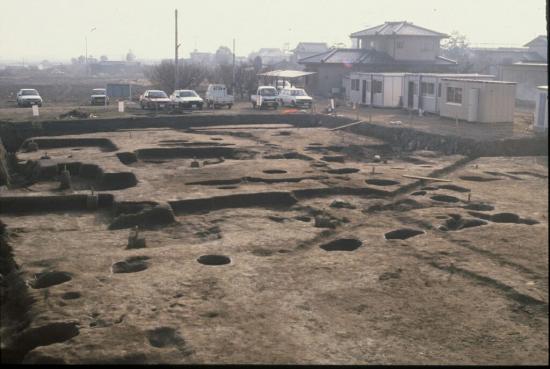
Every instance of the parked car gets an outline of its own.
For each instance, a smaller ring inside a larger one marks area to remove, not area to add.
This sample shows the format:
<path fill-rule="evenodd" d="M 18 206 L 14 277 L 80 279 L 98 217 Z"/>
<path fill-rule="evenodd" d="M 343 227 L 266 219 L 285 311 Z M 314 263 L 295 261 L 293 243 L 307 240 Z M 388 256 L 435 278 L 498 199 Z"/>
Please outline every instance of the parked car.
<path fill-rule="evenodd" d="M 106 94 L 106 89 L 102 88 L 97 88 L 92 90 L 91 101 L 91 105 L 104 105 L 109 104 L 109 99 L 107 95 Z"/>
<path fill-rule="evenodd" d="M 43 101 L 39 93 L 36 89 L 21 89 L 17 94 L 17 99 L 16 97 L 17 105 L 20 106 L 28 106 L 37 105 L 41 107 L 43 103 Z"/>
<path fill-rule="evenodd" d="M 205 97 L 205 101 L 208 108 L 214 108 L 222 106 L 227 106 L 230 110 L 234 102 L 234 97 L 228 94 L 226 86 L 223 84 L 210 84 L 207 89 Z"/>
<path fill-rule="evenodd" d="M 171 105 L 171 100 L 164 91 L 160 90 L 146 90 L 143 95 L 141 95 L 139 100 L 142 109 L 165 109 Z"/>
<path fill-rule="evenodd" d="M 277 110 L 279 104 L 278 97 L 278 93 L 276 88 L 272 86 L 259 86 L 255 95 L 251 95 L 251 102 L 254 109 L 257 107 L 260 109 L 264 107 L 272 107 Z"/>
<path fill-rule="evenodd" d="M 312 97 L 309 96 L 304 89 L 296 88 L 283 88 L 279 94 L 279 101 L 282 106 L 289 105 L 294 107 L 307 108 L 311 108 L 313 101 Z"/>
<path fill-rule="evenodd" d="M 197 109 L 202 110 L 203 108 L 204 100 L 193 90 L 175 90 L 170 97 L 173 105 L 182 109 Z"/>

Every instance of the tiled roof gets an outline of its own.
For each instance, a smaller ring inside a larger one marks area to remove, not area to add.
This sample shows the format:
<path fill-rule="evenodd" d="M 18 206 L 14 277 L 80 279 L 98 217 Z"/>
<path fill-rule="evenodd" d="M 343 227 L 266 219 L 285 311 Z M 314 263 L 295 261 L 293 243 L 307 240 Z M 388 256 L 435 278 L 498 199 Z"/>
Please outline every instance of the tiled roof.
<path fill-rule="evenodd" d="M 526 47 L 533 46 L 547 46 L 547 36 L 545 35 L 540 35 L 523 46 L 528 46 Z"/>
<path fill-rule="evenodd" d="M 328 64 L 402 64 L 430 64 L 449 65 L 456 64 L 455 61 L 438 56 L 436 60 L 424 61 L 419 61 L 413 60 L 409 61 L 397 60 L 391 58 L 388 54 L 371 49 L 330 49 L 328 51 L 304 58 L 297 61 L 301 64 L 317 63 Z"/>
<path fill-rule="evenodd" d="M 318 53 L 326 51 L 328 48 L 327 44 L 322 42 L 301 42 L 296 46 L 295 50 L 301 49 L 298 51 L 307 52 L 318 52 Z"/>
<path fill-rule="evenodd" d="M 449 37 L 447 34 L 441 33 L 417 26 L 412 23 L 404 21 L 398 22 L 385 22 L 384 24 L 353 33 L 349 36 L 352 38 L 371 36 L 390 36 L 394 35 L 405 36 L 428 36 L 444 38 Z"/>

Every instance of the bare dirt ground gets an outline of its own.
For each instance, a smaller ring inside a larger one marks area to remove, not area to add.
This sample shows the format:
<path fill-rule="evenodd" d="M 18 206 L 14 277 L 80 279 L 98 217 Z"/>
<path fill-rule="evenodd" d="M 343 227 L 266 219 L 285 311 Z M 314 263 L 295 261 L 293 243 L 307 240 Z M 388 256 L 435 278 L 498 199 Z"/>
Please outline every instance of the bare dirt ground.
<path fill-rule="evenodd" d="M 115 205 L 94 211 L 50 211 L 56 205 L 42 204 L 42 210 L 22 213 L 3 211 L 13 252 L 34 301 L 30 308 L 31 323 L 22 331 L 41 336 L 34 341 L 3 333 L 3 346 L 24 341 L 26 350 L 15 353 L 25 362 L 104 363 L 413 364 L 548 364 L 548 163 L 545 157 L 499 157 L 471 160 L 459 155 L 447 156 L 429 151 L 404 152 L 374 138 L 320 128 L 296 128 L 287 125 L 195 128 L 191 130 L 149 129 L 32 139 L 40 148 L 36 152 L 19 151 L 20 173 L 12 187 L 2 192 L 1 197 L 69 195 L 88 195 L 92 186 L 98 194 L 113 195 Z M 127 249 L 129 232 L 137 224 L 147 247 Z M 59 190 L 60 169 L 70 170 L 73 189 Z M 449 182 L 421 181 L 403 175 L 436 176 Z"/>

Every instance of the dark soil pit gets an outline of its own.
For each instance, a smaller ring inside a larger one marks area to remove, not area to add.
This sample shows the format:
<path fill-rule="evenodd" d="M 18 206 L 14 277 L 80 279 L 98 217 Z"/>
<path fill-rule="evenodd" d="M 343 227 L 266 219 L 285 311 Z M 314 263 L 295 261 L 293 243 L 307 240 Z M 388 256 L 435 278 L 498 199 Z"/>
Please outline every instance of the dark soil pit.
<path fill-rule="evenodd" d="M 524 171 L 513 171 L 507 173 L 521 175 L 532 176 L 538 178 L 544 179 L 545 178 L 549 178 L 545 175 L 544 175 L 536 173 Z"/>
<path fill-rule="evenodd" d="M 68 300 L 77 299 L 81 297 L 81 293 L 76 291 L 65 292 L 62 296 L 61 295 L 62 299 Z"/>
<path fill-rule="evenodd" d="M 135 153 L 131 152 L 120 152 L 122 153 L 117 153 L 116 155 L 120 161 L 121 162 L 126 165 L 130 165 L 131 164 L 137 162 L 137 157 Z"/>
<path fill-rule="evenodd" d="M 334 174 L 348 174 L 355 173 L 359 172 L 359 169 L 355 168 L 340 168 L 336 169 L 330 169 L 326 171 L 327 173 Z"/>
<path fill-rule="evenodd" d="M 294 217 L 294 219 L 304 222 L 309 222 L 311 221 L 311 217 L 307 216 L 298 216 Z"/>
<path fill-rule="evenodd" d="M 522 178 L 512 175 L 498 172 L 490 171 L 484 171 L 484 173 L 494 176 L 501 177 L 505 177 L 510 178 L 516 180 L 523 180 Z"/>
<path fill-rule="evenodd" d="M 459 178 L 466 181 L 482 182 L 486 182 L 500 180 L 500 178 L 493 178 L 477 176 L 460 176 Z"/>
<path fill-rule="evenodd" d="M 112 269 L 113 273 L 132 273 L 142 271 L 148 269 L 148 263 L 145 261 L 150 258 L 146 256 L 135 256 L 126 259 L 125 261 L 118 262 L 112 265 Z"/>
<path fill-rule="evenodd" d="M 228 264 L 232 261 L 229 257 L 222 255 L 202 255 L 196 260 L 203 265 L 216 266 Z"/>
<path fill-rule="evenodd" d="M 276 136 L 289 136 L 293 133 L 289 131 L 281 131 L 273 135 Z"/>
<path fill-rule="evenodd" d="M 399 181 L 384 179 L 368 179 L 364 181 L 368 184 L 380 186 L 388 186 L 399 185 L 400 183 Z"/>
<path fill-rule="evenodd" d="M 402 240 L 410 238 L 425 233 L 424 231 L 414 229 L 406 228 L 401 228 L 403 229 L 399 229 L 385 233 L 385 238 L 386 240 L 397 239 Z"/>
<path fill-rule="evenodd" d="M 345 156 L 341 155 L 336 155 L 328 156 L 329 155 L 321 157 L 321 160 L 329 162 L 337 162 L 344 163 L 345 161 Z"/>
<path fill-rule="evenodd" d="M 490 211 L 494 210 L 494 206 L 488 204 L 480 203 L 471 203 L 464 206 L 464 209 L 479 211 Z"/>
<path fill-rule="evenodd" d="M 147 337 L 150 344 L 154 347 L 161 348 L 169 346 L 180 346 L 185 345 L 185 341 L 178 333 L 174 328 L 168 327 L 161 327 L 147 332 Z"/>
<path fill-rule="evenodd" d="M 471 192 L 471 190 L 467 188 L 455 185 L 450 184 L 448 185 L 439 185 L 438 188 L 440 189 L 444 189 L 457 192 L 464 193 Z"/>
<path fill-rule="evenodd" d="M 513 213 L 498 213 L 491 216 L 491 221 L 498 223 L 515 223 L 517 224 L 521 222 L 521 219 L 517 214 Z"/>
<path fill-rule="evenodd" d="M 470 228 L 489 224 L 487 222 L 480 219 L 465 219 L 461 217 L 461 216 L 457 214 L 453 214 L 450 219 L 447 220 L 444 227 L 446 227 L 441 230 L 448 230 L 455 231 L 460 230 L 466 228 Z"/>
<path fill-rule="evenodd" d="M 276 169 L 267 169 L 269 170 L 264 170 L 263 173 L 270 174 L 283 174 L 288 172 L 286 170 Z"/>
<path fill-rule="evenodd" d="M 65 282 L 69 281 L 73 278 L 70 273 L 57 271 L 49 272 L 42 273 L 35 275 L 35 280 L 31 283 L 31 287 L 35 289 L 40 289 L 45 288 L 64 283 Z"/>
<path fill-rule="evenodd" d="M 412 193 L 411 192 L 411 196 L 423 196 L 427 194 L 427 192 L 425 191 L 417 191 Z"/>
<path fill-rule="evenodd" d="M 270 250 L 264 249 L 257 249 L 252 251 L 252 254 L 256 256 L 265 257 L 273 255 L 274 252 Z"/>
<path fill-rule="evenodd" d="M 528 218 L 524 218 L 523 220 L 522 218 L 520 223 L 530 225 L 540 224 L 540 222 L 536 220 Z"/>
<path fill-rule="evenodd" d="M 431 197 L 431 199 L 436 201 L 443 202 L 452 203 L 456 203 L 460 201 L 461 200 L 453 196 L 443 195 L 435 195 Z"/>
<path fill-rule="evenodd" d="M 320 248 L 326 251 L 354 251 L 362 245 L 362 241 L 357 239 L 347 238 L 345 239 L 341 239 L 335 240 L 325 244 L 321 245 Z"/>
<path fill-rule="evenodd" d="M 475 217 L 481 219 L 488 220 L 490 221 L 492 217 L 492 215 L 478 212 L 476 211 L 470 211 L 467 213 Z"/>
<path fill-rule="evenodd" d="M 297 152 L 287 152 L 289 153 L 279 154 L 275 154 L 263 156 L 264 159 L 272 159 L 276 160 L 287 159 L 294 159 L 301 160 L 310 161 L 314 160 L 310 157 L 306 155 L 301 154 Z"/>
<path fill-rule="evenodd" d="M 426 187 L 422 187 L 421 190 L 428 191 L 434 191 L 439 189 L 437 187 L 427 186 Z"/>

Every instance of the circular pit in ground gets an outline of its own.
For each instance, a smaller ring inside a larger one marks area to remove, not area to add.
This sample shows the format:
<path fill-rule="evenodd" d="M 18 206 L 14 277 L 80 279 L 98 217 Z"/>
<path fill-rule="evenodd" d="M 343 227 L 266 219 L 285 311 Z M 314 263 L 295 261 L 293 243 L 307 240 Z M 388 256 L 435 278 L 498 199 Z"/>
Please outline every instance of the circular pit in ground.
<path fill-rule="evenodd" d="M 321 244 L 320 248 L 326 251 L 354 251 L 362 245 L 362 241 L 357 239 L 349 238 L 343 239 L 338 239 L 322 245 Z"/>
<path fill-rule="evenodd" d="M 401 228 L 403 229 L 398 229 L 393 231 L 387 232 L 385 235 L 385 239 L 389 240 L 392 239 L 397 239 L 402 240 L 410 238 L 424 233 L 424 231 L 422 231 L 414 229 L 406 228 Z"/>
<path fill-rule="evenodd" d="M 202 255 L 196 260 L 200 263 L 204 265 L 216 266 L 228 264 L 232 261 L 229 257 L 222 255 Z"/>

